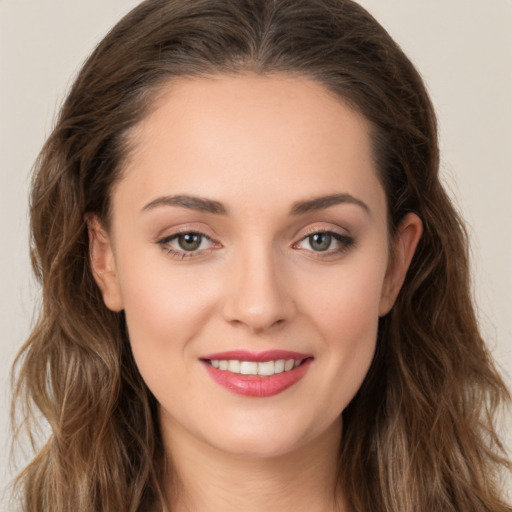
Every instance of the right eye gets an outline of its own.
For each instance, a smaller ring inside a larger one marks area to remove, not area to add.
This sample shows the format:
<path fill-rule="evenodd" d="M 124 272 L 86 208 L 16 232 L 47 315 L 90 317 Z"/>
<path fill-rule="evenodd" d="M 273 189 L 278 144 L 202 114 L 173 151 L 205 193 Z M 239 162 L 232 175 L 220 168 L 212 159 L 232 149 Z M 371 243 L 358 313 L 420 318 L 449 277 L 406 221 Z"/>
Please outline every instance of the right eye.
<path fill-rule="evenodd" d="M 204 235 L 197 233 L 184 233 L 175 236 L 170 242 L 171 243 L 180 249 L 186 251 L 194 251 L 205 248 L 206 237 Z"/>
<path fill-rule="evenodd" d="M 179 232 L 161 239 L 157 243 L 167 252 L 171 255 L 179 259 L 182 259 L 188 257 L 192 257 L 214 247 L 215 243 L 212 239 L 202 233 L 191 231 L 187 232 Z"/>

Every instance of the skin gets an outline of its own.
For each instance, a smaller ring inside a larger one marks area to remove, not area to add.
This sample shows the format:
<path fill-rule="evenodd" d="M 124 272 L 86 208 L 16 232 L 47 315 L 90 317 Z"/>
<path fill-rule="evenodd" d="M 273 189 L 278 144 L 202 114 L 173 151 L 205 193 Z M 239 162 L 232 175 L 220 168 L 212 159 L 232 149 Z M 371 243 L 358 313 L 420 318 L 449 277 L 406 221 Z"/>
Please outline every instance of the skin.
<path fill-rule="evenodd" d="M 311 511 L 344 510 L 343 500 L 334 502 L 336 455 L 342 428 L 341 413 L 359 388 L 369 368 L 375 348 L 378 319 L 392 308 L 421 234 L 421 221 L 412 213 L 405 218 L 391 244 L 386 218 L 386 199 L 371 153 L 369 122 L 319 85 L 306 79 L 277 76 L 236 75 L 182 80 L 163 89 L 151 114 L 141 122 L 132 135 L 133 151 L 112 196 L 113 214 L 109 233 L 96 218 L 89 219 L 92 267 L 108 308 L 125 311 L 133 354 L 143 378 L 159 402 L 164 442 L 180 481 L 172 510 L 305 510 Z M 281 349 L 311 354 L 314 359 L 302 380 L 274 397 L 258 398 L 237 395 L 213 382 L 199 359 L 205 354 L 236 349 L 259 351 Z M 177 231 L 203 233 L 198 250 L 183 251 Z M 337 233 L 326 250 L 319 250 L 310 235 L 320 232 Z M 217 212 L 207 211 L 195 200 L 161 200 L 176 195 L 212 200 Z M 335 194 L 341 195 L 331 204 L 321 203 L 298 208 L 296 204 Z"/>

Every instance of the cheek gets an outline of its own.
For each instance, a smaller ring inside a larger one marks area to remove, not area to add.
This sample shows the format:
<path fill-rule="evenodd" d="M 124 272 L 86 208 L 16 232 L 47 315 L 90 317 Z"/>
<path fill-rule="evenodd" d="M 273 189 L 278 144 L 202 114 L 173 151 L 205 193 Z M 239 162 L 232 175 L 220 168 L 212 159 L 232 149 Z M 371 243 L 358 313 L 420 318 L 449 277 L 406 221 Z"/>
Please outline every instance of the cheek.
<path fill-rule="evenodd" d="M 379 315 L 379 305 L 386 268 L 386 258 L 377 261 L 373 258 L 362 258 L 335 269 L 322 279 L 322 287 L 318 279 L 303 283 L 310 293 L 304 293 L 305 307 L 309 311 L 308 315 L 323 339 L 323 349 L 322 358 L 326 365 L 325 382 L 330 382 L 332 392 L 328 396 L 332 410 L 338 413 L 345 408 L 358 391 L 369 369 L 375 352 Z"/>
<path fill-rule="evenodd" d="M 362 283 L 360 279 L 356 279 L 357 283 L 347 279 L 340 285 L 344 289 L 338 290 L 329 307 L 324 310 L 321 320 L 324 326 L 325 338 L 328 342 L 333 362 L 338 364 L 338 371 L 345 374 L 351 373 L 356 381 L 362 380 L 357 376 L 364 376 L 373 356 L 377 335 L 380 288 L 375 282 Z"/>
<path fill-rule="evenodd" d="M 189 400 L 194 402 L 197 408 L 207 408 L 208 404 L 204 403 L 205 397 L 194 393 L 196 376 L 194 364 L 198 355 L 194 351 L 195 346 L 193 342 L 207 323 L 212 311 L 212 293 L 213 283 L 198 279 L 198 275 L 183 267 L 171 273 L 169 264 L 141 264 L 140 260 L 132 266 L 125 266 L 122 278 L 125 313 L 132 353 L 141 376 L 158 401 L 173 410 L 183 404 L 183 390 L 190 390 L 186 394 Z M 186 415 L 190 412 L 188 407 L 182 407 L 182 414 Z"/>
<path fill-rule="evenodd" d="M 163 254 L 157 256 L 133 253 L 118 262 L 121 290 L 130 340 L 135 358 L 142 374 L 146 368 L 150 371 L 164 361 L 168 367 L 178 361 L 177 355 L 188 350 L 188 341 L 195 337 L 212 311 L 212 294 L 216 284 L 211 281 L 199 279 L 197 273 L 187 266 L 170 265 Z"/>
<path fill-rule="evenodd" d="M 361 255 L 357 254 L 353 259 L 347 259 L 343 264 L 325 271 L 324 275 L 316 275 L 304 276 L 303 289 L 304 302 L 310 310 L 312 317 L 317 318 L 317 324 L 319 329 L 331 331 L 332 335 L 343 333 L 350 338 L 363 337 L 368 330 L 374 331 L 378 321 L 379 309 L 387 263 L 387 257 L 375 257 L 369 251 Z M 384 250 L 376 254 L 387 254 Z"/>

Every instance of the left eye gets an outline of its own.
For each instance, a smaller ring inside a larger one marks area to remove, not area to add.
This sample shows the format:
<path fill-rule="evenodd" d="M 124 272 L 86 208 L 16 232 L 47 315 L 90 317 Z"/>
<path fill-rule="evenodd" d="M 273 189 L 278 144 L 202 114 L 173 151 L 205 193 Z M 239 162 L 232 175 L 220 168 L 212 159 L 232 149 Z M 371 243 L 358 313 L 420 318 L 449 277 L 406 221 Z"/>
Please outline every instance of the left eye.
<path fill-rule="evenodd" d="M 318 232 L 309 235 L 301 240 L 297 245 L 297 248 L 311 250 L 317 252 L 336 251 L 345 249 L 352 243 L 352 239 L 346 236 L 332 232 Z"/>

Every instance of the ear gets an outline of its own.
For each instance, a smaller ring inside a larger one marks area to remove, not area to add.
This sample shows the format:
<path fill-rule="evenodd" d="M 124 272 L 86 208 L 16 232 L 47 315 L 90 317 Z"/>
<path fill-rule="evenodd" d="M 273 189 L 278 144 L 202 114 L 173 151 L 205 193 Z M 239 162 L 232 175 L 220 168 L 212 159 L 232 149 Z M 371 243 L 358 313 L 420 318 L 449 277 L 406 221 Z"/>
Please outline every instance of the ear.
<path fill-rule="evenodd" d="M 86 217 L 89 239 L 89 255 L 92 272 L 95 280 L 102 293 L 103 299 L 105 304 L 110 310 L 118 312 L 123 309 L 123 304 L 119 285 L 113 248 L 109 235 L 95 215 L 91 215 Z"/>
<path fill-rule="evenodd" d="M 409 213 L 404 217 L 399 226 L 393 240 L 393 253 L 390 260 L 384 281 L 379 309 L 379 316 L 384 316 L 390 311 L 395 302 L 404 281 L 408 269 L 423 231 L 423 225 L 421 220 L 415 213 Z"/>

